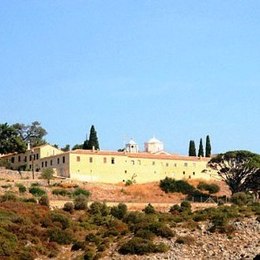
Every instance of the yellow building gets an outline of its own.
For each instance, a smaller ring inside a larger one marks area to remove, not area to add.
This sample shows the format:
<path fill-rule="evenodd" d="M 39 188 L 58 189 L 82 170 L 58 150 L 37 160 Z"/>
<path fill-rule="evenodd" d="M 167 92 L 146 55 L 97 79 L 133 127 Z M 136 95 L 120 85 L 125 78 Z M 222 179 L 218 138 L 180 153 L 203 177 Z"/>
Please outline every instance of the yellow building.
<path fill-rule="evenodd" d="M 26 164 L 28 169 L 36 171 L 41 171 L 46 168 L 53 168 L 57 176 L 83 181 L 92 182 L 97 182 L 112 183 L 125 182 L 129 180 L 139 183 L 158 181 L 167 177 L 171 177 L 177 179 L 206 179 L 208 180 L 216 178 L 216 173 L 209 169 L 205 171 L 209 158 L 204 158 L 184 156 L 174 155 L 165 152 L 154 147 L 154 137 L 153 139 L 152 148 L 155 153 L 147 152 L 138 152 L 137 146 L 132 140 L 126 147 L 124 152 L 88 150 L 76 150 L 64 152 L 50 145 L 39 146 L 27 151 L 23 154 L 17 154 L 5 155 L 0 159 L 8 160 L 13 169 L 17 169 Z M 161 142 L 157 143 L 162 147 Z M 150 146 L 146 142 L 146 147 Z"/>

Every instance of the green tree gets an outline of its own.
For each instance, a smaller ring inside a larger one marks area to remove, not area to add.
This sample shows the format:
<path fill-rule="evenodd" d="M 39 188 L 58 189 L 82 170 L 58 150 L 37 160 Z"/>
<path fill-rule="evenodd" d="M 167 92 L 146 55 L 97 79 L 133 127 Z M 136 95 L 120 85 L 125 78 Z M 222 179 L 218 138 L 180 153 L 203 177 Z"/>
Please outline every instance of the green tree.
<path fill-rule="evenodd" d="M 99 144 L 99 143 L 96 131 L 94 125 L 92 125 L 90 131 L 89 139 L 85 141 L 83 145 L 83 149 L 91 150 L 94 146 L 94 149 L 98 150 L 100 149 Z"/>
<path fill-rule="evenodd" d="M 26 145 L 13 126 L 9 126 L 6 122 L 5 124 L 0 124 L 0 153 L 4 154 L 16 152 L 19 153 L 25 152 L 26 148 Z"/>
<path fill-rule="evenodd" d="M 66 146 L 60 149 L 65 152 L 70 151 L 70 145 L 68 144 L 66 145 L 64 145 Z"/>
<path fill-rule="evenodd" d="M 46 134 L 47 136 L 47 132 L 41 125 L 38 121 L 35 121 L 30 124 L 32 125 L 27 125 L 19 123 L 14 124 L 13 126 L 16 130 L 21 139 L 27 144 L 28 143 L 30 143 L 31 147 L 33 147 L 41 145 L 46 144 L 46 141 L 43 139 Z"/>
<path fill-rule="evenodd" d="M 202 137 L 200 140 L 198 155 L 198 157 L 204 157 L 204 150 L 202 141 Z"/>
<path fill-rule="evenodd" d="M 72 150 L 83 149 L 84 149 L 83 146 L 83 144 L 75 144 L 72 148 Z"/>
<path fill-rule="evenodd" d="M 192 140 L 190 140 L 189 147 L 189 156 L 196 156 L 196 151 L 195 142 Z"/>
<path fill-rule="evenodd" d="M 48 185 L 50 185 L 50 180 L 54 178 L 54 170 L 51 168 L 45 168 L 47 169 L 43 169 L 41 176 L 43 179 L 47 180 Z"/>
<path fill-rule="evenodd" d="M 206 136 L 206 140 L 205 155 L 206 157 L 210 157 L 211 155 L 211 146 L 210 139 L 209 135 Z"/>
<path fill-rule="evenodd" d="M 252 191 L 256 193 L 260 191 L 260 155 L 247 151 L 230 151 L 223 154 L 220 154 L 213 158 L 209 161 L 208 166 L 217 171 L 220 177 L 226 182 L 230 189 L 232 193 L 241 192 Z"/>

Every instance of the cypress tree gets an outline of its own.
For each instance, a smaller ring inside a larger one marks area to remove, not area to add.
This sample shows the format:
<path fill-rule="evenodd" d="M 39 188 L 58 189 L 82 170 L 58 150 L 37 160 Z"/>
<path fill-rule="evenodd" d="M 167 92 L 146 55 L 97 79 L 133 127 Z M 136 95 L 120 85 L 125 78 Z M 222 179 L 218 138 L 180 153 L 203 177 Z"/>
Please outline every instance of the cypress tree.
<path fill-rule="evenodd" d="M 94 146 L 94 149 L 99 150 L 100 148 L 99 149 L 99 144 L 97 135 L 94 125 L 92 125 L 90 131 L 89 139 L 86 146 L 86 149 L 89 150 L 93 149 Z"/>
<path fill-rule="evenodd" d="M 205 155 L 206 157 L 210 157 L 211 155 L 211 148 L 210 139 L 209 135 L 206 136 L 206 140 Z"/>
<path fill-rule="evenodd" d="M 196 156 L 196 149 L 194 140 L 190 140 L 189 147 L 189 156 Z"/>
<path fill-rule="evenodd" d="M 198 157 L 204 157 L 204 151 L 203 146 L 202 139 L 201 137 L 200 141 L 198 155 Z"/>

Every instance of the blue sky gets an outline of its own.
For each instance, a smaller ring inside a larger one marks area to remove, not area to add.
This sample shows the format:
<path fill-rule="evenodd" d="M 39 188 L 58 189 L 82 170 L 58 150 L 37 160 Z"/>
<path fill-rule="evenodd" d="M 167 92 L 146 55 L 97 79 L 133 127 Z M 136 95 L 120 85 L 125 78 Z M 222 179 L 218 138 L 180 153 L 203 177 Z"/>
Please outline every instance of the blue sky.
<path fill-rule="evenodd" d="M 29 124 L 37 119 L 48 132 L 47 141 L 61 146 L 72 145 L 83 142 L 93 123 L 98 133 L 101 149 L 121 149 L 126 140 L 133 138 L 143 147 L 143 143 L 153 136 L 164 142 L 166 151 L 187 154 L 189 140 L 195 140 L 197 147 L 201 137 L 205 142 L 206 134 L 210 135 L 213 153 L 236 149 L 245 149 L 260 153 L 259 125 L 260 121 L 260 2 L 247 0 L 243 1 L 185 1 L 181 0 L 169 1 L 132 0 L 102 1 L 64 0 L 24 1 L 0 0 L 0 7 L 0 123 L 8 122 L 10 124 L 18 122 Z"/>

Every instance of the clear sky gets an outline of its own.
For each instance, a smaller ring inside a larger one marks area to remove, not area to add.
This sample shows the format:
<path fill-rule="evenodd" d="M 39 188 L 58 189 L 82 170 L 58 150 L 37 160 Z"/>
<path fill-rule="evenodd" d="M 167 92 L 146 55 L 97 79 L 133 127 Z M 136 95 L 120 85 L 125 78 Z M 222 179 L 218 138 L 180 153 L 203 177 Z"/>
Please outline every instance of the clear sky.
<path fill-rule="evenodd" d="M 195 140 L 197 149 L 201 136 L 205 142 L 206 134 L 210 135 L 213 153 L 236 149 L 245 149 L 260 153 L 260 139 L 259 135 L 260 117 L 260 1 L 240 0 L 219 1 L 189 0 L 160 1 L 142 0 L 84 0 L 26 0 L 0 0 L 0 122 L 12 124 L 17 122 L 29 124 L 37 119 L 48 132 L 46 138 L 48 142 L 61 146 L 81 144 L 93 123 L 97 131 L 101 149 L 115 150 L 123 147 L 124 141 L 133 137 L 142 149 L 144 142 L 154 136 L 164 142 L 166 151 L 187 154 L 189 140 Z"/>

